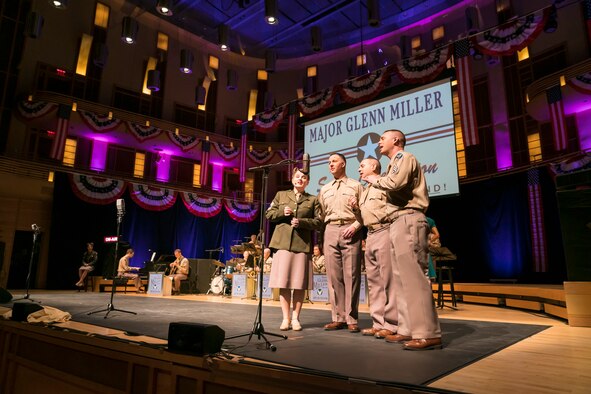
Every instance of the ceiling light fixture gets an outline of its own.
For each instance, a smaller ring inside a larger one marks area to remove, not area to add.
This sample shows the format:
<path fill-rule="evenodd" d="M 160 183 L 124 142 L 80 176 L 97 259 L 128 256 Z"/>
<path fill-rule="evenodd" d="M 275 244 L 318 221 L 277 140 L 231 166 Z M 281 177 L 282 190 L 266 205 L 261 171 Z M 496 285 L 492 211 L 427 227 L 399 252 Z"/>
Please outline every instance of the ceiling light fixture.
<path fill-rule="evenodd" d="M 186 49 L 182 49 L 180 53 L 180 71 L 183 73 L 187 74 L 191 74 L 192 72 L 194 57 L 191 51 Z"/>
<path fill-rule="evenodd" d="M 229 46 L 229 39 L 228 41 L 229 33 L 229 28 L 227 25 L 223 24 L 218 27 L 218 43 L 222 51 L 227 51 L 230 49 Z"/>
<path fill-rule="evenodd" d="M 157 7 L 156 5 L 156 10 L 161 14 L 167 16 L 172 16 L 173 14 L 173 9 L 172 11 L 173 5 L 173 0 L 158 0 Z"/>
<path fill-rule="evenodd" d="M 268 50 L 265 55 L 265 70 L 269 73 L 274 72 L 275 70 L 277 55 L 275 51 L 273 50 Z"/>
<path fill-rule="evenodd" d="M 278 17 L 278 9 L 277 0 L 265 0 L 265 19 L 268 24 L 273 25 L 277 24 L 279 22 Z"/>
<path fill-rule="evenodd" d="M 160 72 L 157 70 L 149 70 L 148 73 L 146 87 L 153 92 L 156 92 L 160 90 Z"/>
<path fill-rule="evenodd" d="M 369 26 L 374 27 L 375 27 L 379 26 L 380 22 L 380 13 L 379 4 L 378 0 L 367 0 L 368 18 L 368 22 Z"/>
<path fill-rule="evenodd" d="M 127 16 L 122 19 L 122 26 L 121 39 L 124 43 L 131 44 L 135 44 L 139 27 L 137 22 L 131 17 Z"/>
<path fill-rule="evenodd" d="M 312 26 L 311 29 L 311 45 L 312 49 L 314 52 L 318 52 L 322 50 L 322 43 L 321 28 L 318 26 Z"/>
<path fill-rule="evenodd" d="M 54 7 L 58 9 L 66 9 L 68 4 L 68 1 L 66 0 L 49 0 L 49 3 Z"/>

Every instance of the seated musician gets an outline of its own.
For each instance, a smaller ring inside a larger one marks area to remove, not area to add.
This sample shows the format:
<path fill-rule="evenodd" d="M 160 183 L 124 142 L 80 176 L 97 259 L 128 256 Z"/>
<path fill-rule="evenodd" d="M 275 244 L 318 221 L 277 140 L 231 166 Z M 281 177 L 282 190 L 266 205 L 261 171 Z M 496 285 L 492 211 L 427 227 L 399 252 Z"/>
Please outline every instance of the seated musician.
<path fill-rule="evenodd" d="M 239 259 L 237 262 L 236 267 L 236 271 L 239 272 L 244 272 L 246 273 L 252 271 L 254 268 L 254 255 L 250 253 L 252 252 L 247 251 L 243 251 L 243 259 Z"/>
<path fill-rule="evenodd" d="M 174 253 L 176 260 L 170 264 L 170 272 L 169 276 L 173 283 L 172 290 L 172 294 L 180 294 L 180 284 L 181 280 L 187 279 L 189 272 L 189 260 L 182 255 L 181 249 L 175 249 Z"/>
<path fill-rule="evenodd" d="M 263 273 L 265 274 L 269 274 L 271 270 L 273 259 L 271 255 L 271 250 L 270 248 L 266 248 L 264 249 L 263 258 L 263 263 L 264 261 L 263 269 Z"/>
<path fill-rule="evenodd" d="M 261 246 L 257 238 L 257 234 L 253 234 L 250 236 L 250 240 L 248 243 L 254 246 L 256 251 L 258 255 L 261 250 Z"/>
<path fill-rule="evenodd" d="M 84 287 L 84 282 L 88 274 L 93 271 L 95 267 L 95 263 L 97 262 L 98 256 L 97 252 L 93 250 L 94 245 L 92 242 L 88 242 L 86 251 L 83 255 L 82 264 L 79 268 L 79 281 L 75 285 L 78 287 Z"/>
<path fill-rule="evenodd" d="M 134 255 L 134 250 L 130 248 L 131 249 L 127 249 L 126 254 L 120 259 L 117 272 L 119 277 L 134 279 L 134 283 L 136 287 L 136 292 L 141 293 L 145 292 L 144 288 L 141 284 L 141 279 L 138 273 L 134 273 L 131 271 L 138 271 L 140 267 L 132 267 L 129 265 L 129 261 Z"/>

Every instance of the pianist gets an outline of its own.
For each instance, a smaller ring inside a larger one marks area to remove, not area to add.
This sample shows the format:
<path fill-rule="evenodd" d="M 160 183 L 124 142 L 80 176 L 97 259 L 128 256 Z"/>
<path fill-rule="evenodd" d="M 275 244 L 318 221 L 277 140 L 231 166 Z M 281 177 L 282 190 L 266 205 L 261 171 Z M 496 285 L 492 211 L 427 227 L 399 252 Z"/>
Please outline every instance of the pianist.
<path fill-rule="evenodd" d="M 134 273 L 131 271 L 138 271 L 140 267 L 132 267 L 129 265 L 129 261 L 134 255 L 134 250 L 130 248 L 131 249 L 127 249 L 126 254 L 120 259 L 117 272 L 119 277 L 129 278 L 134 280 L 137 292 L 142 293 L 146 291 L 141 285 L 141 279 L 138 273 Z"/>
<path fill-rule="evenodd" d="M 170 272 L 169 276 L 172 281 L 172 295 L 180 294 L 180 281 L 188 278 L 189 270 L 189 260 L 182 255 L 181 249 L 176 249 L 174 252 L 176 259 L 174 262 L 170 263 Z"/>

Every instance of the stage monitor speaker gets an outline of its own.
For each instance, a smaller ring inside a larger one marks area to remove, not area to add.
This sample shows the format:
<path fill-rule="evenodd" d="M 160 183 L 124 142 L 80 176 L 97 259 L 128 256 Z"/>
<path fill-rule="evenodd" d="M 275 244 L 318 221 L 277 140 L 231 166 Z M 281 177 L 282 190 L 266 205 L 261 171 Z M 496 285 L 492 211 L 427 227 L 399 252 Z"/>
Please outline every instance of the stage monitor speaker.
<path fill-rule="evenodd" d="M 33 313 L 39 310 L 43 309 L 43 307 L 36 303 L 26 302 L 14 302 L 12 310 L 12 315 L 11 320 L 18 321 L 26 321 L 29 314 Z"/>
<path fill-rule="evenodd" d="M 0 288 L 0 303 L 7 303 L 12 300 L 13 297 L 12 294 L 3 288 Z"/>
<path fill-rule="evenodd" d="M 214 263 L 215 259 L 196 259 L 197 263 L 197 293 L 205 293 L 209 290 L 209 286 L 212 279 L 211 277 L 217 267 Z"/>
<path fill-rule="evenodd" d="M 168 339 L 168 350 L 170 351 L 190 354 L 199 356 L 218 353 L 220 350 L 225 338 L 225 331 L 215 325 L 184 322 L 171 322 L 169 326 Z"/>

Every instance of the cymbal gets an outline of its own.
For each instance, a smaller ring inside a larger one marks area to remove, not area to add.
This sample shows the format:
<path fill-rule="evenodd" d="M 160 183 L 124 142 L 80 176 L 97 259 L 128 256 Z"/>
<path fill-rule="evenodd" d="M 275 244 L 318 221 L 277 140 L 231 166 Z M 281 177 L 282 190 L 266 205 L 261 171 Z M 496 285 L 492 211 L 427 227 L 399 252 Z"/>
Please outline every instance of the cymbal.
<path fill-rule="evenodd" d="M 222 262 L 217 260 L 213 260 L 212 263 L 217 266 L 221 267 L 225 267 L 225 266 Z"/>
<path fill-rule="evenodd" d="M 243 245 L 232 245 L 231 248 L 231 253 L 234 254 L 242 254 L 244 251 L 245 250 Z"/>

